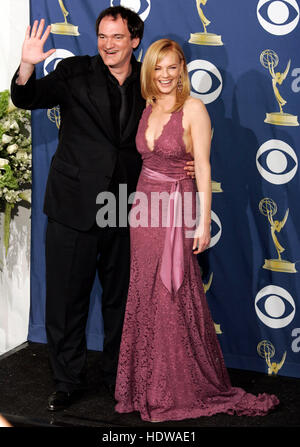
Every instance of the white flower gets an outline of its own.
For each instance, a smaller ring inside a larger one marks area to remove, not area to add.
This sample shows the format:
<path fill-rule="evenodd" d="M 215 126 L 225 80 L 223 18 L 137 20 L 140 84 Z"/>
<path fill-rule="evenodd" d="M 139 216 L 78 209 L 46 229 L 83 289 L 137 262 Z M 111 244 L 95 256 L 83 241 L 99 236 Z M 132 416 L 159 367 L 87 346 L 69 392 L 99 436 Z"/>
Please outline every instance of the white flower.
<path fill-rule="evenodd" d="M 4 195 L 5 195 L 5 200 L 9 203 L 13 203 L 11 204 L 21 201 L 21 198 L 19 196 L 19 192 L 17 191 L 11 190 L 7 190 L 9 191 L 6 191 Z M 4 190 L 3 191 L 4 193 Z"/>
<path fill-rule="evenodd" d="M 16 159 L 20 160 L 21 161 L 26 161 L 28 157 L 28 155 L 26 151 L 22 150 L 18 150 L 16 153 Z"/>
<path fill-rule="evenodd" d="M 26 122 L 24 126 L 28 133 L 31 134 L 31 124 L 29 124 Z"/>
<path fill-rule="evenodd" d="M 27 189 L 29 190 L 25 190 L 19 194 L 19 197 L 24 200 L 30 203 L 31 203 L 31 190 Z"/>
<path fill-rule="evenodd" d="M 5 167 L 3 166 L 9 165 L 9 161 L 6 159 L 0 158 L 0 169 L 2 169 Z"/>
<path fill-rule="evenodd" d="M 14 138 L 8 135 L 4 134 L 2 136 L 2 144 L 6 144 L 10 143 L 13 139 Z"/>
<path fill-rule="evenodd" d="M 16 144 L 11 144 L 13 145 L 9 145 L 6 149 L 9 154 L 13 154 L 13 153 L 17 152 L 18 148 L 18 145 Z"/>
<path fill-rule="evenodd" d="M 7 120 L 2 123 L 2 127 L 4 131 L 8 131 L 10 127 L 10 122 L 11 121 Z"/>
<path fill-rule="evenodd" d="M 8 113 L 9 113 L 17 109 L 15 105 L 13 103 L 10 97 L 9 100 L 8 109 Z"/>
<path fill-rule="evenodd" d="M 10 128 L 10 130 L 14 130 L 18 132 L 19 130 L 19 126 L 16 120 L 15 120 L 11 123 Z"/>

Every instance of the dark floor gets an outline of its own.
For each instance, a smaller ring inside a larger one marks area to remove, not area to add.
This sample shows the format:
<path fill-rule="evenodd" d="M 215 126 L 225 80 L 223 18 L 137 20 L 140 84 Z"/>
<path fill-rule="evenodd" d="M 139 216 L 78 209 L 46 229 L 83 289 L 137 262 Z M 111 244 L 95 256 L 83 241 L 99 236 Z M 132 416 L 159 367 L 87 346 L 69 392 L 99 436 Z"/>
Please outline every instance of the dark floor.
<path fill-rule="evenodd" d="M 142 421 L 137 413 L 121 415 L 114 411 L 114 403 L 101 383 L 100 370 L 101 352 L 89 351 L 88 355 L 89 389 L 83 397 L 66 410 L 52 414 L 46 408 L 47 397 L 53 390 L 46 345 L 35 343 L 26 343 L 17 349 L 0 357 L 0 412 L 16 427 L 81 427 L 130 428 L 149 427 L 157 429 L 161 427 L 172 429 L 190 428 L 245 427 L 300 428 L 300 379 L 278 376 L 269 376 L 261 373 L 237 370 L 229 370 L 230 375 L 233 386 L 239 386 L 255 394 L 265 392 L 277 395 L 281 402 L 278 408 L 266 416 L 262 417 L 241 417 L 222 414 L 190 420 L 152 424 Z"/>

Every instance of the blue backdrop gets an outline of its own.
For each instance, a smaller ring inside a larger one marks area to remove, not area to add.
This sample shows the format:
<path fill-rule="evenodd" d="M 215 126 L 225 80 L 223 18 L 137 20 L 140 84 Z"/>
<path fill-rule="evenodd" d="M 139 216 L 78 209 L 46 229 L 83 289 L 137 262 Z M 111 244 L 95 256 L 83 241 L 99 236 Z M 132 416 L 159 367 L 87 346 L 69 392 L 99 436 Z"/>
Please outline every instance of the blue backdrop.
<path fill-rule="evenodd" d="M 68 30 L 79 35 L 59 34 L 54 26 L 45 49 L 55 47 L 57 51 L 54 56 L 37 66 L 37 76 L 41 77 L 53 70 L 60 59 L 74 55 L 97 54 L 97 45 L 94 24 L 99 12 L 108 6 L 121 4 L 130 7 L 140 14 L 145 23 L 145 36 L 135 56 L 142 58 L 149 44 L 158 38 L 169 37 L 179 42 L 184 50 L 188 64 L 193 95 L 200 97 L 206 105 L 212 121 L 213 131 L 211 158 L 213 184 L 212 223 L 212 246 L 198 259 L 203 268 L 207 296 L 227 366 L 290 376 L 300 377 L 300 291 L 299 274 L 300 246 L 298 225 L 300 221 L 298 160 L 300 128 L 298 124 L 299 102 L 297 95 L 300 89 L 299 20 L 299 6 L 297 0 L 254 0 L 247 2 L 238 1 L 197 0 L 64 0 L 63 4 L 53 0 L 31 0 L 31 20 L 45 18 L 48 25 L 64 22 L 62 4 L 69 13 L 66 21 L 72 25 Z M 46 218 L 42 212 L 45 187 L 50 160 L 56 148 L 59 123 L 59 109 L 34 111 L 32 115 L 33 145 L 32 251 L 31 266 L 31 303 L 29 341 L 46 342 L 44 323 L 45 279 L 44 248 Z M 87 342 L 90 349 L 101 350 L 103 337 L 101 313 L 101 288 L 96 278 L 92 295 L 87 332 Z"/>

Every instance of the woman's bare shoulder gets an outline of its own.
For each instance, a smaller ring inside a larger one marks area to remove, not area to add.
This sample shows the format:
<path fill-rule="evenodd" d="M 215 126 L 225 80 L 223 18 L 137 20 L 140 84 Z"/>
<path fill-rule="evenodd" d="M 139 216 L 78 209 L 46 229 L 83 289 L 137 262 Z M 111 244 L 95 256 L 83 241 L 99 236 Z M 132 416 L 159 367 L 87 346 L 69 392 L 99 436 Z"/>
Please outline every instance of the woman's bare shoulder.
<path fill-rule="evenodd" d="M 184 104 L 184 107 L 185 111 L 189 113 L 189 112 L 193 113 L 197 112 L 206 111 L 206 108 L 203 102 L 199 99 L 192 96 L 189 96 L 186 100 Z"/>
<path fill-rule="evenodd" d="M 195 120 L 199 121 L 199 116 L 201 116 L 204 120 L 208 119 L 209 116 L 206 108 L 204 104 L 200 99 L 190 96 L 189 96 L 185 102 L 184 105 L 184 113 L 186 117 L 189 122 L 194 122 Z"/>

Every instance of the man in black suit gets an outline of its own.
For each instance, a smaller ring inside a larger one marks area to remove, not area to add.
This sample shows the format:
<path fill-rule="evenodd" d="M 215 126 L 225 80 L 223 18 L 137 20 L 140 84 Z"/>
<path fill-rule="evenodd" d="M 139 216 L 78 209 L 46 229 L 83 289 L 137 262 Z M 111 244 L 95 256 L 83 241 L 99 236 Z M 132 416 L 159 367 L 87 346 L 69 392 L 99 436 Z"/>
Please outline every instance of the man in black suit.
<path fill-rule="evenodd" d="M 135 137 L 139 120 L 145 104 L 140 92 L 140 65 L 133 56 L 133 50 L 137 48 L 143 36 L 143 23 L 137 14 L 126 8 L 120 6 L 108 8 L 99 15 L 96 24 L 99 56 L 76 56 L 61 61 L 53 72 L 40 80 L 35 79 L 34 66 L 51 55 L 54 49 L 44 53 L 43 47 L 50 33 L 50 26 L 44 31 L 44 20 L 34 22 L 31 30 L 28 26 L 23 47 L 21 64 L 12 81 L 11 88 L 12 100 L 16 106 L 27 109 L 48 108 L 60 105 L 61 121 L 58 146 L 50 167 L 45 197 L 44 211 L 48 217 L 46 241 L 46 328 L 50 360 L 53 371 L 56 390 L 49 396 L 48 409 L 53 411 L 67 407 L 85 386 L 86 350 L 85 331 L 89 307 L 89 298 L 96 272 L 98 273 L 102 288 L 102 311 L 105 333 L 102 365 L 103 379 L 108 389 L 113 392 L 116 374 L 119 350 L 129 279 L 130 255 L 129 228 L 99 227 L 96 223 L 96 198 L 99 193 L 107 190 L 117 195 L 120 183 L 127 185 L 127 194 L 134 193 L 141 166 L 141 160 L 135 146 Z"/>

